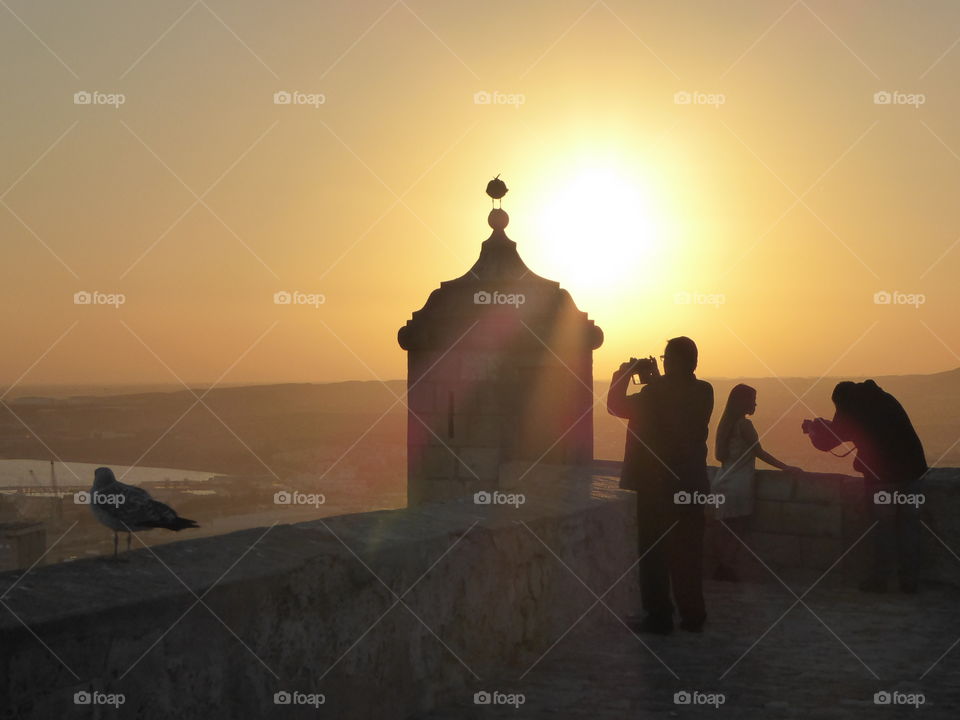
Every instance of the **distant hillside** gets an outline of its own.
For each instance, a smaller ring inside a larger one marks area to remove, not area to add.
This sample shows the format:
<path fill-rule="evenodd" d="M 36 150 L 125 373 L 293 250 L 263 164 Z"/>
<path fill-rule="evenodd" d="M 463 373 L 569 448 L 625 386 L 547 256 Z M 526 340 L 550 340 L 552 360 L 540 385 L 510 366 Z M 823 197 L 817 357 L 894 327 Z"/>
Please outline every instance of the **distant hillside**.
<path fill-rule="evenodd" d="M 394 396 L 404 396 L 406 381 L 375 382 L 353 381 L 323 384 L 292 384 L 214 388 L 198 404 L 194 395 L 186 390 L 57 398 L 21 397 L 11 404 L 19 419 L 8 413 L 0 413 L 0 457 L 49 459 L 51 451 L 65 461 L 144 465 L 243 474 L 325 474 L 343 480 L 374 475 L 376 482 L 397 483 L 405 476 L 405 408 Z"/>
<path fill-rule="evenodd" d="M 271 413 L 280 408 L 288 411 L 309 410 L 322 410 L 339 414 L 382 412 L 406 391 L 406 381 L 393 380 L 383 383 L 376 381 L 348 381 L 322 384 L 298 383 L 228 387 L 217 387 L 209 391 L 204 387 L 194 387 L 192 393 L 185 389 L 173 391 L 112 395 L 72 396 L 60 402 L 71 405 L 140 405 L 175 404 L 194 401 L 193 394 L 201 395 L 207 392 L 204 401 L 209 405 L 224 408 L 257 407 Z"/>
<path fill-rule="evenodd" d="M 0 413 L 0 457 L 48 459 L 51 450 L 64 461 L 128 464 L 246 474 L 319 475 L 340 482 L 375 483 L 395 492 L 405 479 L 406 410 L 395 396 L 404 397 L 405 380 L 361 381 L 218 387 L 204 397 L 205 408 L 186 390 L 50 398 L 20 397 L 11 403 L 20 420 L 9 413 Z M 832 415 L 831 392 L 839 378 L 765 378 L 712 378 L 716 399 L 712 432 L 732 386 L 742 381 L 758 389 L 758 409 L 754 421 L 768 450 L 785 461 L 813 470 L 849 471 L 852 458 L 840 459 L 813 450 L 799 428 L 803 418 Z M 930 464 L 960 467 L 960 369 L 935 374 L 876 377 L 879 384 L 898 397 L 910 414 L 925 445 Z M 595 458 L 621 459 L 626 428 L 623 422 L 606 414 L 603 400 L 608 383 L 596 382 Z"/>

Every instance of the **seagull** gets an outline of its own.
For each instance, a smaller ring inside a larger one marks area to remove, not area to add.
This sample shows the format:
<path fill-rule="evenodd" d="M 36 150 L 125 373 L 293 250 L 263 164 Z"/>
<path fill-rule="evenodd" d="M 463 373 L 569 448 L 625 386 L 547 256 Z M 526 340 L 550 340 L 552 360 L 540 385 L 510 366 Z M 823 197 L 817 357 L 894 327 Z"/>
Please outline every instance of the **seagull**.
<path fill-rule="evenodd" d="M 130 550 L 132 532 L 161 528 L 177 531 L 187 528 L 199 527 L 196 521 L 181 517 L 168 505 L 152 499 L 146 491 L 140 488 L 119 482 L 110 468 L 102 467 L 95 469 L 94 481 L 90 494 L 90 507 L 95 518 L 102 524 L 114 531 L 114 560 L 118 556 L 118 532 L 127 532 L 127 550 Z"/>

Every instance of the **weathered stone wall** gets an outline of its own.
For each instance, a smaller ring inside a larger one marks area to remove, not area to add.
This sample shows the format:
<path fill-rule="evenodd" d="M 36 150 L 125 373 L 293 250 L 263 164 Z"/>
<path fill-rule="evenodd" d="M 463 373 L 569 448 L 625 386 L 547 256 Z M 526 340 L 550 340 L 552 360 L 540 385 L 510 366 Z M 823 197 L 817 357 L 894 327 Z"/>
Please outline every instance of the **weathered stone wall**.
<path fill-rule="evenodd" d="M 873 498 L 866 494 L 862 478 L 843 475 L 806 473 L 795 477 L 778 471 L 761 470 L 756 473 L 755 511 L 749 521 L 749 529 L 744 540 L 751 550 L 741 549 L 741 573 L 752 579 L 773 579 L 771 572 L 802 570 L 818 576 L 829 569 L 828 582 L 855 583 L 865 575 L 873 549 L 871 503 Z M 923 523 L 921 579 L 960 585 L 960 559 L 952 553 L 960 553 L 960 469 L 938 468 L 930 471 L 925 483 L 921 517 Z M 712 570 L 710 549 L 727 530 L 714 524 L 707 533 L 707 572 Z M 891 558 L 891 566 L 895 568 L 896 560 Z"/>
<path fill-rule="evenodd" d="M 325 694 L 321 717 L 402 718 L 459 694 L 475 676 L 488 680 L 506 663 L 532 663 L 596 600 L 585 585 L 600 596 L 621 579 L 603 601 L 622 614 L 636 607 L 636 576 L 628 571 L 636 558 L 633 496 L 616 489 L 614 480 L 582 476 L 573 480 L 526 484 L 524 505 L 474 505 L 473 498 L 412 509 L 369 513 L 247 531 L 132 552 L 127 562 L 83 561 L 35 569 L 26 575 L 2 574 L 0 592 L 16 581 L 0 608 L 0 717 L 242 718 L 274 716 L 273 694 L 283 690 Z M 74 693 L 94 690 L 126 696 L 119 710 L 74 706 Z M 298 709 L 283 707 L 279 716 L 298 717 Z M 319 716 L 311 706 L 302 715 Z"/>
<path fill-rule="evenodd" d="M 617 615 L 637 610 L 634 494 L 616 490 L 616 480 L 598 475 L 571 477 L 543 468 L 527 473 L 518 467 L 503 475 L 505 493 L 525 493 L 523 505 L 475 505 L 472 497 L 400 510 L 368 513 L 246 531 L 132 552 L 127 562 L 81 561 L 0 577 L 0 718 L 96 717 L 177 718 L 272 717 L 275 692 L 323 693 L 326 701 L 320 710 L 283 707 L 281 717 L 402 718 L 457 697 L 477 678 L 493 683 L 501 667 L 529 665 L 553 644 L 600 597 Z M 745 542 L 763 563 L 742 551 L 748 575 L 775 583 L 764 564 L 779 575 L 803 570 L 818 576 L 833 565 L 870 525 L 860 479 L 837 475 L 805 475 L 798 478 L 761 470 L 757 480 L 757 509 Z M 924 580 L 960 584 L 960 521 L 960 470 L 944 469 L 930 474 L 924 506 Z M 859 575 L 871 539 L 868 535 L 829 574 L 825 582 L 853 582 Z M 126 695 L 120 711 L 73 705 L 74 693 L 95 690 Z M 707 557 L 719 530 L 714 524 L 707 538 Z"/>
<path fill-rule="evenodd" d="M 556 465 L 562 463 L 581 468 L 589 464 L 593 454 L 592 366 L 589 348 L 547 350 L 538 340 L 524 331 L 521 344 L 515 340 L 511 352 L 478 349 L 464 341 L 464 347 L 431 352 L 416 349 L 408 355 L 408 504 L 414 506 L 424 502 L 443 502 L 480 491 L 499 489 L 501 465 L 522 460 Z"/>

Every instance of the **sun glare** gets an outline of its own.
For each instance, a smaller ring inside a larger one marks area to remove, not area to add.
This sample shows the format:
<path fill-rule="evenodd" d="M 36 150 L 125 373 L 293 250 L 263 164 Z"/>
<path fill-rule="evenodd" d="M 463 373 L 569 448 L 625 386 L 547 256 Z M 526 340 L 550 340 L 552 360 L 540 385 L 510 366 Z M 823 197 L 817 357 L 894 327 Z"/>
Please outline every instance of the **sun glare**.
<path fill-rule="evenodd" d="M 642 177 L 614 167 L 586 167 L 557 178 L 555 184 L 549 184 L 536 217 L 537 272 L 559 281 L 573 292 L 595 297 L 608 291 L 619 292 L 631 283 L 645 279 L 662 240 L 657 208 L 652 206 L 653 198 Z"/>

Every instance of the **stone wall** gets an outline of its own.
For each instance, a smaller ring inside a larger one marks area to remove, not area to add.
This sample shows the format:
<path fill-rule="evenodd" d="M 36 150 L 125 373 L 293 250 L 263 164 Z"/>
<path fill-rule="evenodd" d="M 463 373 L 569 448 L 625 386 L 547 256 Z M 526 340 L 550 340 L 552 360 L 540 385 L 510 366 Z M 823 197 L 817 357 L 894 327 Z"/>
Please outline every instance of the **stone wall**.
<path fill-rule="evenodd" d="M 812 578 L 830 570 L 824 581 L 854 584 L 866 574 L 873 547 L 873 535 L 867 532 L 873 523 L 870 507 L 873 498 L 866 495 L 862 478 L 843 475 L 806 473 L 794 477 L 779 471 L 761 470 L 756 473 L 755 511 L 750 519 L 745 541 L 751 550 L 741 549 L 741 572 L 749 579 L 774 580 L 771 571 L 778 574 L 800 570 Z M 960 559 L 953 554 L 960 551 L 960 469 L 938 468 L 930 471 L 925 484 L 921 518 L 923 522 L 921 580 L 960 585 Z M 729 532 L 713 524 L 707 535 L 707 573 L 713 569 L 712 548 L 720 536 Z"/>
<path fill-rule="evenodd" d="M 589 465 L 593 453 L 592 374 L 589 349 L 576 352 L 546 349 L 535 336 L 524 334 L 505 360 L 503 352 L 466 347 L 440 351 L 411 351 L 408 357 L 408 394 L 407 455 L 408 505 L 415 506 L 423 502 L 442 502 L 483 490 L 498 489 L 502 464 L 520 461 L 550 464 Z"/>
<path fill-rule="evenodd" d="M 368 513 L 246 531 L 133 551 L 125 562 L 86 560 L 0 576 L 0 718 L 102 717 L 159 718 L 269 717 L 277 691 L 324 694 L 323 708 L 284 708 L 282 717 L 402 718 L 467 694 L 479 685 L 508 692 L 516 671 L 498 674 L 500 668 L 530 665 L 600 598 L 617 615 L 637 610 L 634 496 L 616 488 L 614 463 L 593 474 L 572 477 L 548 471 L 504 473 L 505 499 L 524 503 L 475 505 L 472 497 L 400 510 Z M 832 566 L 869 526 L 860 480 L 838 475 L 789 476 L 761 470 L 757 480 L 757 507 L 746 541 L 761 563 L 744 550 L 746 574 L 768 582 L 802 571 L 817 576 L 833 566 L 824 582 L 850 583 L 858 577 L 871 538 L 865 536 L 840 564 Z M 934 470 L 926 487 L 923 579 L 960 585 L 960 521 L 960 470 Z M 74 705 L 75 692 L 124 693 L 120 710 Z M 719 531 L 713 524 L 707 540 L 707 557 Z"/>
<path fill-rule="evenodd" d="M 472 497 L 440 505 L 338 517 L 171 544 L 132 552 L 126 562 L 87 560 L 0 575 L 0 592 L 17 583 L 2 599 L 10 611 L 0 608 L 0 718 L 111 717 L 141 718 L 231 718 L 271 716 L 275 692 L 323 693 L 322 708 L 281 708 L 283 717 L 403 718 L 468 691 L 477 678 L 490 683 L 504 663 L 533 663 L 596 599 L 619 580 L 603 601 L 622 614 L 636 607 L 636 578 L 628 571 L 636 558 L 633 499 L 610 478 L 582 476 L 567 481 L 525 483 L 523 505 L 474 505 Z M 126 696 L 120 709 L 74 705 L 74 693 L 95 691 Z"/>

